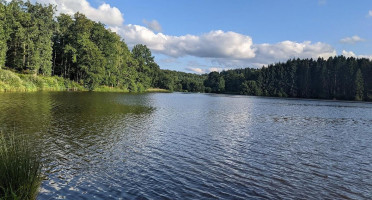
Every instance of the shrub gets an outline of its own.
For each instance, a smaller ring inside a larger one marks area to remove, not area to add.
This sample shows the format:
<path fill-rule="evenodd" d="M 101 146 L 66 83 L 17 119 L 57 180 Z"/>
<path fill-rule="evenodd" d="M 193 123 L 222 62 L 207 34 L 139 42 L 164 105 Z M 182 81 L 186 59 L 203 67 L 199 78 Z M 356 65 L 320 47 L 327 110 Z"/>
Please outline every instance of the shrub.
<path fill-rule="evenodd" d="M 6 70 L 0 70 L 0 90 L 12 90 L 16 88 L 20 90 L 24 90 L 24 86 L 22 85 L 22 81 L 18 75 L 10 71 Z"/>

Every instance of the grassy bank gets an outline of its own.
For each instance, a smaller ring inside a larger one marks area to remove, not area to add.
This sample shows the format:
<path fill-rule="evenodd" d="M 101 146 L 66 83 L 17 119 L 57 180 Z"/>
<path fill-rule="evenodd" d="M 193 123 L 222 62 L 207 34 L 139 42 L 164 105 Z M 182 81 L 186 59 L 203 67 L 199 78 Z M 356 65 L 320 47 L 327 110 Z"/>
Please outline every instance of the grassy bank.
<path fill-rule="evenodd" d="M 0 92 L 22 92 L 45 91 L 64 91 L 68 90 L 79 91 L 88 91 L 83 86 L 73 81 L 56 76 L 36 76 L 29 74 L 21 74 L 10 71 L 11 70 L 0 69 Z M 103 86 L 99 86 L 93 90 L 96 92 L 130 92 L 128 88 L 124 88 Z M 150 88 L 143 91 L 145 92 L 170 92 L 169 90 L 157 88 Z"/>
<path fill-rule="evenodd" d="M 112 87 L 104 86 L 99 86 L 92 91 L 97 92 L 124 92 L 126 93 L 131 92 L 126 88 Z"/>
<path fill-rule="evenodd" d="M 76 90 L 86 90 L 82 86 L 77 83 L 70 80 L 65 79 L 61 77 L 54 76 L 50 77 L 44 76 L 36 76 L 28 74 L 21 74 L 13 72 L 9 70 L 0 69 L 0 92 L 19 92 L 42 91 L 53 91 Z"/>
<path fill-rule="evenodd" d="M 131 92 L 126 88 L 120 88 L 104 86 L 100 86 L 94 89 L 95 92 L 126 92 L 124 93 Z M 171 91 L 165 89 L 157 88 L 149 88 L 147 89 L 141 92 L 150 92 L 165 93 L 170 93 Z M 140 92 L 142 91 L 138 91 L 138 93 L 142 93 Z"/>
<path fill-rule="evenodd" d="M 150 88 L 145 91 L 147 92 L 152 92 L 165 93 L 169 93 L 172 91 L 168 90 L 159 88 Z"/>
<path fill-rule="evenodd" d="M 0 199 L 9 200 L 27 200 L 36 199 L 40 185 L 42 180 L 41 173 L 41 165 L 40 156 L 34 150 L 31 144 L 24 139 L 14 136 L 14 134 L 6 135 L 0 132 Z"/>

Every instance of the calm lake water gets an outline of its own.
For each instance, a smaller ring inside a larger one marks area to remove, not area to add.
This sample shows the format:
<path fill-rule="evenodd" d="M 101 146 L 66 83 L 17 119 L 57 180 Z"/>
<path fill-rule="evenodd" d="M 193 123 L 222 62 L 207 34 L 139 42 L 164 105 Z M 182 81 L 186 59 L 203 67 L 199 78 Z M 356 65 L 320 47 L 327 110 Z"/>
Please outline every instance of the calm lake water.
<path fill-rule="evenodd" d="M 362 103 L 247 97 L 243 96 L 171 93 L 173 94 L 137 94 L 70 92 L 40 92 L 38 93 L 0 93 L 0 130 L 14 130 L 18 134 L 29 134 L 36 147 L 40 148 L 45 165 L 43 170 L 47 178 L 42 184 L 39 200 L 53 199 L 372 199 L 372 103 Z"/>

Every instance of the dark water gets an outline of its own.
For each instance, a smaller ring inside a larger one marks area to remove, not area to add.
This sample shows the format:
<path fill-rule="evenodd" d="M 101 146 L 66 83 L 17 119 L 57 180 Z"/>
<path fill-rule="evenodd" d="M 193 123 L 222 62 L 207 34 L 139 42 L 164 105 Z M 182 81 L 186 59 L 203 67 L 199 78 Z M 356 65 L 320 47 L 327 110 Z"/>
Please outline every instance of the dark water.
<path fill-rule="evenodd" d="M 39 199 L 252 199 L 372 199 L 372 104 L 343 102 L 296 100 L 198 94 L 145 94 L 137 95 L 109 93 L 84 93 L 48 92 L 44 93 L 0 93 L 0 128 L 30 135 L 36 147 L 41 147 L 45 164 L 44 173 L 48 177 L 43 183 Z"/>

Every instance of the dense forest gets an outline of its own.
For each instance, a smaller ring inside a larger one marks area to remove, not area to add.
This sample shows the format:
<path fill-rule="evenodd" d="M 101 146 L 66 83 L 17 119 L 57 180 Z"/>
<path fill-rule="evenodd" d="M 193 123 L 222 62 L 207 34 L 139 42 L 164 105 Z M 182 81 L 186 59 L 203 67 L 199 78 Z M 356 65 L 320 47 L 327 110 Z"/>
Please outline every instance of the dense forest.
<path fill-rule="evenodd" d="M 337 57 L 331 57 L 326 60 L 320 58 L 316 60 L 310 59 L 293 59 L 283 63 L 279 63 L 267 66 L 260 69 L 239 69 L 224 71 L 220 73 L 216 72 L 210 73 L 204 83 L 206 92 L 223 93 L 231 93 L 260 96 L 288 97 L 305 98 L 337 99 L 346 100 L 372 100 L 372 62 L 368 59 L 363 58 L 357 59 L 350 57 L 339 56 Z"/>
<path fill-rule="evenodd" d="M 372 62 L 368 59 L 347 58 L 343 56 L 331 57 L 326 60 L 320 58 L 316 60 L 310 59 L 293 59 L 283 63 L 279 63 L 256 69 L 251 68 L 237 69 L 200 75 L 160 69 L 151 52 L 145 45 L 140 44 L 136 45 L 130 50 L 122 38 L 107 28 L 101 23 L 94 22 L 81 13 L 77 13 L 72 16 L 64 14 L 55 17 L 55 10 L 53 6 L 14 0 L 8 3 L 4 0 L 0 0 L 0 67 L 24 74 L 48 76 L 57 76 L 74 81 L 92 91 L 99 86 L 106 86 L 112 88 L 121 88 L 132 92 L 143 91 L 150 87 L 166 89 L 172 91 L 227 93 L 262 96 L 356 100 L 372 100 Z"/>
<path fill-rule="evenodd" d="M 151 87 L 156 87 L 179 91 L 204 91 L 202 78 L 197 75 L 161 70 L 155 62 L 150 50 L 144 45 L 138 44 L 130 51 L 124 41 L 115 33 L 107 29 L 104 24 L 95 22 L 79 12 L 72 16 L 64 14 L 55 17 L 55 10 L 53 6 L 14 0 L 8 3 L 3 0 L 0 0 L 0 67 L 26 74 L 49 76 L 60 76 L 74 81 L 82 85 L 87 89 L 92 90 L 101 85 L 112 87 L 123 88 L 130 91 L 142 91 Z"/>

